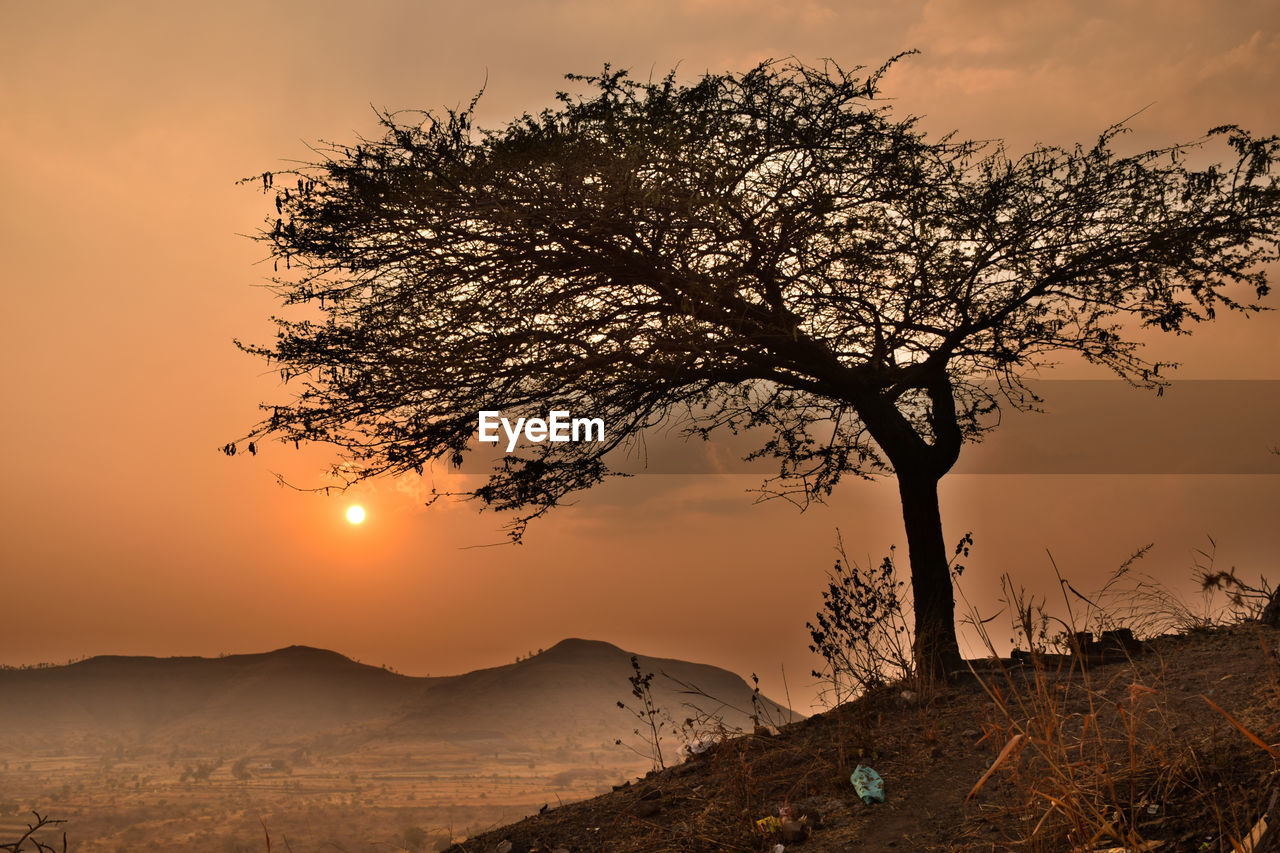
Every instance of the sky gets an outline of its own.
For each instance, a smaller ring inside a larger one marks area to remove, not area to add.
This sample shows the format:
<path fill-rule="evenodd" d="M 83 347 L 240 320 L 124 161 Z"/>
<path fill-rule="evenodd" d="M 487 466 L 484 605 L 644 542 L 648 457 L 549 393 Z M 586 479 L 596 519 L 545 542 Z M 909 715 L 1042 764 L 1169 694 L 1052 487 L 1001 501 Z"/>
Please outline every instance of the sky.
<path fill-rule="evenodd" d="M 21 664 L 98 654 L 217 655 L 308 643 L 420 676 L 501 664 L 570 636 L 605 640 L 644 654 L 699 660 L 760 677 L 767 693 L 807 711 L 815 690 L 805 622 L 815 616 L 838 530 L 851 557 L 870 562 L 905 542 L 892 482 L 849 482 L 826 504 L 801 513 L 782 502 L 754 503 L 754 475 L 652 473 L 596 488 L 532 527 L 521 547 L 499 545 L 503 519 L 464 503 L 423 506 L 425 493 L 459 474 L 373 482 L 328 498 L 279 487 L 275 474 L 317 480 L 329 456 L 272 445 L 255 457 L 226 458 L 215 449 L 247 432 L 262 401 L 283 398 L 275 373 L 234 348 L 232 340 L 268 341 L 275 305 L 261 246 L 246 238 L 268 214 L 269 198 L 235 181 L 311 157 L 310 144 L 376 134 L 375 109 L 443 109 L 465 104 L 483 86 L 477 123 L 491 127 L 549 104 L 569 73 L 594 73 L 607 62 L 640 76 L 744 70 L 769 57 L 876 66 L 900 50 L 919 49 L 886 77 L 882 90 L 932 134 L 1003 140 L 1015 155 L 1038 143 L 1073 145 L 1138 112 L 1122 144 L 1135 150 L 1195 139 L 1213 126 L 1231 122 L 1265 135 L 1280 132 L 1280 5 L 1273 0 L 1137 2 L 768 2 L 716 0 L 610 2 L 371 3 L 21 3 L 0 1 L 0 238 L 5 256 L 0 580 L 0 663 Z M 1015 419 L 965 456 L 940 491 L 947 540 L 974 531 L 964 596 L 985 617 L 999 609 L 999 577 L 1057 601 L 1054 565 L 1082 590 L 1098 583 L 1139 546 L 1156 545 L 1139 567 L 1172 587 L 1189 588 L 1196 551 L 1215 543 L 1218 566 L 1278 581 L 1280 471 L 1266 438 L 1280 408 L 1280 317 L 1224 317 L 1187 338 L 1151 340 L 1151 355 L 1182 363 L 1164 410 L 1139 393 L 1064 382 L 1046 414 Z M 1049 380 L 1105 379 L 1068 361 Z M 369 511 L 358 527 L 343 520 L 352 502 Z"/>

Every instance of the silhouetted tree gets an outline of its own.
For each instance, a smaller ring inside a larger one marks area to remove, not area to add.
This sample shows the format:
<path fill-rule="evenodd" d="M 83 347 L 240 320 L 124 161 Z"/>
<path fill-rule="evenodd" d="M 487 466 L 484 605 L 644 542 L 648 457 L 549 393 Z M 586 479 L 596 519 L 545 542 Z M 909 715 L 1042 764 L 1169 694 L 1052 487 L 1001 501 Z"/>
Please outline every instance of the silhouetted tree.
<path fill-rule="evenodd" d="M 55 847 L 34 837 L 39 831 L 67 822 L 60 819 L 52 819 L 32 811 L 36 821 L 28 823 L 25 831 L 19 836 L 17 840 L 9 843 L 0 843 L 0 851 L 11 851 L 15 853 L 29 849 L 41 853 L 55 853 Z M 67 849 L 67 837 L 64 831 L 62 839 L 61 849 L 64 853 Z M 28 841 L 31 846 L 27 847 Z"/>
<path fill-rule="evenodd" d="M 419 470 L 431 459 L 459 461 L 476 435 L 478 410 L 542 417 L 553 407 L 605 419 L 606 441 L 526 445 L 500 463 L 472 495 L 492 507 L 519 511 L 512 536 L 569 494 L 609 475 L 602 456 L 650 425 L 675 422 L 702 438 L 719 429 L 766 427 L 772 437 L 758 452 L 781 463 L 770 488 L 802 503 L 828 495 L 845 474 L 897 476 L 910 555 L 919 662 L 931 672 L 958 661 L 952 593 L 936 485 L 1001 405 L 1033 406 L 1020 377 L 1059 351 L 1072 350 L 1137 386 L 1157 388 L 1164 365 L 1144 359 L 1136 332 L 1145 326 L 1180 333 L 1223 308 L 1250 310 L 1268 288 L 1260 263 L 1277 256 L 1277 140 L 1222 126 L 1198 142 L 1125 156 L 1112 150 L 1123 126 L 1110 127 L 1092 147 L 1041 147 L 1014 159 L 999 144 L 927 138 L 912 118 L 896 119 L 877 97 L 889 62 L 874 73 L 769 62 L 744 73 L 640 82 L 607 67 L 600 76 L 571 77 L 588 95 L 559 94 L 556 106 L 493 131 L 472 128 L 473 106 L 441 113 L 383 114 L 383 137 L 319 148 L 319 161 L 283 175 L 255 176 L 279 206 L 259 236 L 276 258 L 282 301 L 314 307 L 307 319 L 281 320 L 274 344 L 243 348 L 268 359 L 302 389 L 290 403 L 264 406 L 267 416 L 244 440 L 321 441 L 339 448 L 338 475 L 348 480 Z M 1234 151 L 1226 164 L 1193 169 L 1186 159 L 1217 140 Z"/>
<path fill-rule="evenodd" d="M 416 826 L 410 826 L 403 831 L 402 836 L 404 847 L 412 851 L 419 851 L 425 848 L 430 836 L 423 828 Z"/>

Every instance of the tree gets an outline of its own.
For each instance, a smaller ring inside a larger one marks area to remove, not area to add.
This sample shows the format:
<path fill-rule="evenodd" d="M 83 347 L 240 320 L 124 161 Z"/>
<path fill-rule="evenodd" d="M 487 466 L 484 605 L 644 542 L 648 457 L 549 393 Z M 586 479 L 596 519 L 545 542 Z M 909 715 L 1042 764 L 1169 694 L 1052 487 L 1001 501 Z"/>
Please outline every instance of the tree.
<path fill-rule="evenodd" d="M 255 177 L 277 205 L 259 236 L 277 261 L 275 284 L 284 303 L 319 308 L 313 319 L 281 320 L 273 344 L 241 347 L 278 365 L 283 380 L 302 384 L 292 401 L 273 406 L 245 440 L 326 441 L 339 449 L 334 472 L 346 481 L 421 470 L 432 459 L 461 460 L 476 436 L 479 410 L 539 417 L 556 408 L 605 419 L 605 442 L 523 444 L 471 496 L 494 508 L 518 511 L 512 537 L 568 495 L 610 475 L 604 455 L 655 423 L 680 423 L 690 436 L 757 426 L 772 437 L 757 451 L 780 464 L 769 488 L 804 503 L 826 497 L 845 475 L 896 475 L 909 549 L 919 665 L 936 674 L 959 660 L 937 487 L 965 444 L 993 426 L 1000 406 L 1034 407 L 1021 378 L 1060 351 L 1074 351 L 1138 387 L 1159 388 L 1167 365 L 1145 359 L 1136 332 L 1144 326 L 1181 334 L 1221 309 L 1255 310 L 1268 285 L 1261 264 L 1277 257 L 1277 139 L 1223 126 L 1197 142 L 1123 156 L 1112 149 L 1125 126 L 1110 127 L 1091 147 L 1038 147 L 1014 159 L 999 144 L 926 137 L 913 118 L 895 118 L 878 94 L 892 60 L 874 72 L 768 61 L 744 73 L 641 82 L 606 66 L 601 75 L 568 77 L 588 94 L 559 94 L 555 106 L 492 131 L 473 128 L 474 105 L 441 113 L 383 113 L 381 137 L 319 147 L 318 160 L 286 174 Z M 1232 153 L 1226 164 L 1193 169 L 1187 158 L 1223 141 Z"/>
<path fill-rule="evenodd" d="M 253 773 L 249 770 L 250 756 L 244 756 L 233 763 L 231 770 L 232 776 L 238 780 L 245 781 L 252 778 Z"/>

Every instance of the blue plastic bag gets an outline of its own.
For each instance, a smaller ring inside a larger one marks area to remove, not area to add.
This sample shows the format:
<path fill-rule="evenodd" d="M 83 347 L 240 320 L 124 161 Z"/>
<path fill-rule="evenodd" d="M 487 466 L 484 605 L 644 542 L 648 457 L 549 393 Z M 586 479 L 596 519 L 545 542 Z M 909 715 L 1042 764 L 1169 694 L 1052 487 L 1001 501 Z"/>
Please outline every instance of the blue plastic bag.
<path fill-rule="evenodd" d="M 885 792 L 884 781 L 876 771 L 870 767 L 858 765 L 852 774 L 850 780 L 856 791 L 866 805 L 885 802 Z"/>

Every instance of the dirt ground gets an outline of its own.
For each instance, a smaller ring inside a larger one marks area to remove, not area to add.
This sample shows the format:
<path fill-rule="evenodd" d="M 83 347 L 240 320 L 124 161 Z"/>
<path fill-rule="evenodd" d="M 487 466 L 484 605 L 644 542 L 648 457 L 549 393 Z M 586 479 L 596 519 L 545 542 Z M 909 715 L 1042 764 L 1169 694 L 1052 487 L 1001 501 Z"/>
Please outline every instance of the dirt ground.
<path fill-rule="evenodd" d="M 546 851 L 773 851 L 776 845 L 808 851 L 1128 850 L 1155 843 L 1166 853 L 1229 851 L 1254 827 L 1279 783 L 1277 757 L 1249 736 L 1276 750 L 1280 735 L 1280 632 L 1251 624 L 1154 639 L 1136 658 L 1080 670 L 1068 664 L 994 671 L 938 689 L 892 687 L 770 734 L 727 740 L 702 755 L 590 800 L 553 809 L 456 844 L 454 853 Z M 866 806 L 854 793 L 848 775 L 859 762 L 874 767 L 886 782 L 887 802 Z M 806 819 L 808 839 L 795 840 L 759 830 L 756 823 L 785 807 Z M 999 765 L 975 792 L 975 787 L 994 763 Z"/>

